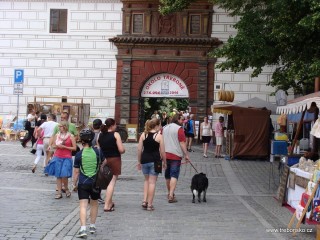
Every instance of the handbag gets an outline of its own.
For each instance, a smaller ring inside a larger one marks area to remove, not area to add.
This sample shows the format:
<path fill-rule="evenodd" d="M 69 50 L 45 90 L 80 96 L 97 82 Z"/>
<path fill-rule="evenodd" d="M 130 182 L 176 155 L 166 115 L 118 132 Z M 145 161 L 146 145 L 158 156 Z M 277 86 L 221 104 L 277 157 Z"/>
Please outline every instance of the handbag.
<path fill-rule="evenodd" d="M 98 156 L 100 164 L 99 170 L 97 172 L 96 177 L 94 183 L 95 187 L 98 188 L 105 190 L 107 188 L 113 177 L 113 174 L 110 168 L 107 164 L 107 159 L 103 160 L 104 158 L 103 154 L 100 148 L 99 151 L 99 156 Z"/>
<path fill-rule="evenodd" d="M 107 188 L 113 177 L 113 174 L 111 170 L 107 164 L 102 164 L 99 169 L 99 170 L 96 175 L 96 177 L 95 186 L 100 188 L 103 189 L 107 189 Z"/>

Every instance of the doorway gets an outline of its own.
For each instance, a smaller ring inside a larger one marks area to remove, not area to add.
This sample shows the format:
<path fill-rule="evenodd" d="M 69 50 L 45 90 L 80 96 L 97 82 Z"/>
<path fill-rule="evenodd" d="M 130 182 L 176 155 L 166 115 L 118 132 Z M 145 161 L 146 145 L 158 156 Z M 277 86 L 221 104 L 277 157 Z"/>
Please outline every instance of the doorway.
<path fill-rule="evenodd" d="M 151 98 L 140 98 L 139 124 L 139 132 L 142 132 L 144 129 L 144 125 L 147 120 L 151 118 L 154 113 L 154 111 L 157 111 L 161 119 L 162 112 L 166 112 L 168 117 L 173 110 L 174 109 L 185 112 L 190 110 L 189 109 L 189 98 L 153 98 L 149 97 Z"/>

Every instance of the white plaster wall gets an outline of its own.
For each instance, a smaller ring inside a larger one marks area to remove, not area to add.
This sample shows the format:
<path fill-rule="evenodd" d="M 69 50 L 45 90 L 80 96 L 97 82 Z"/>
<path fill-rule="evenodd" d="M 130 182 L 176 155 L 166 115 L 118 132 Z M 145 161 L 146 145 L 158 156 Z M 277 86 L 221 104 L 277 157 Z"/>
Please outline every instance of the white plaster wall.
<path fill-rule="evenodd" d="M 83 97 L 85 103 L 90 103 L 92 115 L 98 113 L 102 113 L 110 117 L 114 116 L 115 99 L 116 55 L 117 49 L 108 39 L 122 33 L 122 3 L 118 1 L 99 1 L 94 2 L 69 0 L 53 1 L 32 0 L 26 1 L 0 1 L 0 113 L 0 117 L 10 113 L 17 114 L 17 95 L 13 95 L 14 69 L 24 69 L 24 84 L 23 95 L 19 95 L 19 117 L 26 117 L 26 106 L 28 102 L 33 102 L 35 95 L 44 95 L 78 97 Z M 55 34 L 49 33 L 50 8 L 68 9 L 68 32 L 64 34 Z"/>

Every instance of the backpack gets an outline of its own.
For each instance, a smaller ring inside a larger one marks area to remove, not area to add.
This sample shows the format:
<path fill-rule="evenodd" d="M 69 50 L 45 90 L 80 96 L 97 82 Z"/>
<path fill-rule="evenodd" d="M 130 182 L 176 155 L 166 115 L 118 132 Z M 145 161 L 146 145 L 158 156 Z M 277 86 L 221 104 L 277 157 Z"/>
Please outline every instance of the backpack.
<path fill-rule="evenodd" d="M 184 131 L 186 132 L 189 132 L 191 128 L 190 120 L 189 120 L 185 123 L 184 127 Z"/>
<path fill-rule="evenodd" d="M 82 157 L 83 149 L 80 150 L 81 154 L 80 169 L 81 172 L 87 177 L 88 177 L 85 173 L 84 169 L 83 168 L 82 161 Z M 97 174 L 100 164 L 100 160 L 98 155 L 96 159 L 97 160 L 96 171 L 96 173 L 93 177 Z"/>

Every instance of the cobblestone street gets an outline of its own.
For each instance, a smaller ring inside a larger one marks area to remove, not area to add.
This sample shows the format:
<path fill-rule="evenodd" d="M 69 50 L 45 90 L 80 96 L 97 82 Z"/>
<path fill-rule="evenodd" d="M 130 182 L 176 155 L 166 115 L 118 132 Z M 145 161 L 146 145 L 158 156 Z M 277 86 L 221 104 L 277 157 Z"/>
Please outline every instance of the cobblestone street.
<path fill-rule="evenodd" d="M 277 168 L 274 164 L 274 176 L 271 175 L 269 189 L 270 162 L 258 160 L 255 161 L 214 159 L 212 151 L 207 159 L 202 157 L 201 145 L 194 146 L 195 152 L 190 153 L 191 160 L 198 171 L 206 173 L 209 179 L 209 186 L 207 194 L 207 203 L 193 204 L 190 188 L 191 178 L 196 173 L 190 165 L 183 164 L 176 192 L 178 203 L 168 204 L 164 176 L 159 176 L 154 204 L 156 211 L 150 212 L 142 210 L 140 206 L 142 200 L 143 182 L 143 176 L 136 168 L 136 159 L 137 143 L 125 143 L 126 152 L 123 156 L 123 163 L 122 174 L 117 183 L 114 196 L 115 211 L 108 213 L 103 212 L 103 205 L 99 206 L 96 234 L 88 236 L 88 239 L 196 239 L 292 239 L 292 233 L 275 233 L 281 229 L 286 229 L 292 215 L 288 209 L 280 206 L 274 197 L 276 192 L 279 179 L 277 175 Z M 0 187 L 1 197 L 0 239 L 74 239 L 80 225 L 77 193 L 73 193 L 71 197 L 58 200 L 54 200 L 55 188 L 55 179 L 51 177 L 45 177 L 40 165 L 34 175 L 31 170 L 35 156 L 29 153 L 30 148 L 23 149 L 19 142 L 0 142 L 0 165 L 2 186 Z M 311 233 L 298 233 L 295 239 L 315 239 L 315 225 L 301 225 L 301 229 L 311 229 Z"/>

